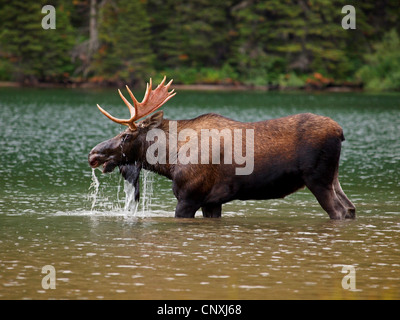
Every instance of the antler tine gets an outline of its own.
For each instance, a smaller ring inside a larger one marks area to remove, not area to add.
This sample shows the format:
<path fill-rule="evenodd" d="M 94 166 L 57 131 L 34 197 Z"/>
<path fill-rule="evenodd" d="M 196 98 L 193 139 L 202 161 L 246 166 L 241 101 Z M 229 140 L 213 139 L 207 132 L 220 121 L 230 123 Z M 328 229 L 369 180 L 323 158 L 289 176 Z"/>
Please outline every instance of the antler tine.
<path fill-rule="evenodd" d="M 152 82 L 150 78 L 150 83 L 147 88 L 144 100 L 138 105 L 137 110 L 137 118 L 140 119 L 153 112 L 160 107 L 172 97 L 173 92 L 168 92 L 169 87 L 173 81 L 168 82 L 167 86 L 164 85 L 166 81 L 166 77 L 165 75 L 160 84 L 153 91 L 151 86 Z"/>
<path fill-rule="evenodd" d="M 133 94 L 127 85 L 126 84 L 126 88 L 130 96 L 133 101 L 135 109 L 137 108 L 137 106 L 139 103 L 136 98 L 135 98 Z"/>
<path fill-rule="evenodd" d="M 165 75 L 162 81 L 158 86 L 159 87 L 163 86 L 166 80 L 166 76 Z"/>
<path fill-rule="evenodd" d="M 128 125 L 131 127 L 130 122 L 131 124 L 131 120 L 129 119 L 119 119 L 113 116 L 106 111 L 97 104 L 97 106 L 101 113 L 102 113 L 111 120 L 119 124 Z"/>
<path fill-rule="evenodd" d="M 143 99 L 141 103 L 142 104 L 148 103 L 147 102 L 150 96 L 150 94 L 152 90 L 152 78 L 150 78 L 149 83 L 146 84 L 146 91 Z"/>
<path fill-rule="evenodd" d="M 173 81 L 173 80 L 172 78 L 166 86 L 165 86 L 167 89 L 168 90 Z M 172 92 L 175 90 L 170 91 Z"/>
<path fill-rule="evenodd" d="M 169 92 L 168 91 L 173 81 L 174 80 L 170 80 L 167 85 L 164 85 L 166 80 L 166 76 L 164 76 L 163 80 L 157 87 L 153 92 L 152 87 L 152 78 L 147 84 L 146 91 L 142 102 L 139 103 L 127 85 L 126 88 L 133 102 L 133 106 L 124 96 L 118 88 L 119 95 L 129 109 L 131 115 L 130 119 L 119 119 L 113 116 L 103 109 L 97 104 L 98 109 L 108 118 L 116 123 L 121 124 L 128 126 L 132 130 L 136 130 L 137 128 L 135 121 L 140 119 L 150 114 L 160 107 L 175 95 L 174 89 Z"/>
<path fill-rule="evenodd" d="M 174 91 L 171 91 L 170 94 L 162 103 L 163 104 L 167 102 L 169 100 L 174 96 L 176 95 L 176 91 L 175 93 L 171 93 Z"/>
<path fill-rule="evenodd" d="M 118 90 L 120 96 L 127 106 L 129 108 L 131 116 L 131 119 L 135 119 L 134 118 L 136 114 L 136 110 L 131 104 L 123 95 L 119 89 Z M 133 94 L 129 91 L 131 90 L 128 89 L 131 96 L 132 98 Z M 136 100 L 135 98 L 134 101 Z"/>

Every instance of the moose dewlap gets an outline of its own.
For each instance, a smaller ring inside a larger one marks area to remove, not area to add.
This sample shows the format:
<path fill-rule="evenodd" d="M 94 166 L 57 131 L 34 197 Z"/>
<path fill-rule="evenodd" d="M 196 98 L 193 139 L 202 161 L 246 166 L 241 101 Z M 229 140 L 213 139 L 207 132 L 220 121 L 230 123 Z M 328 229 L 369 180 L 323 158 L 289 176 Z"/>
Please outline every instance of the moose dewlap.
<path fill-rule="evenodd" d="M 339 158 L 344 137 L 342 128 L 330 118 L 308 113 L 289 116 L 281 118 L 256 122 L 239 122 L 214 113 L 205 114 L 193 119 L 181 120 L 164 119 L 162 110 L 136 123 L 135 121 L 142 119 L 159 108 L 176 94 L 169 90 L 172 80 L 165 86 L 165 77 L 156 89 L 152 90 L 151 78 L 142 102 L 138 102 L 127 86 L 127 90 L 133 101 L 133 106 L 118 90 L 121 97 L 130 110 L 131 117 L 127 119 L 119 119 L 112 116 L 98 105 L 99 110 L 114 122 L 128 126 L 126 130 L 110 140 L 102 142 L 92 149 L 89 155 L 89 165 L 94 168 L 103 165 L 103 173 L 111 172 L 118 166 L 123 177 L 139 189 L 139 175 L 142 168 L 158 173 L 172 180 L 174 194 L 178 201 L 175 213 L 175 217 L 192 218 L 200 207 L 204 217 L 221 217 L 222 204 L 233 200 L 264 199 L 282 198 L 305 186 L 309 188 L 331 219 L 355 218 L 355 207 L 343 192 L 338 179 Z"/>

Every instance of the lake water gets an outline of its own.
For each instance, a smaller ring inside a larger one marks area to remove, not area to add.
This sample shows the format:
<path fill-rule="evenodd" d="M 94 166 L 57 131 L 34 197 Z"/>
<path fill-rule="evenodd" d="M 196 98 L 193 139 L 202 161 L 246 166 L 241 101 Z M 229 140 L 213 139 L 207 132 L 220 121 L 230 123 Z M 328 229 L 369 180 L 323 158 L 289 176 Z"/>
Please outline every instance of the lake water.
<path fill-rule="evenodd" d="M 208 112 L 215 112 L 241 121 L 258 121 L 303 112 L 311 112 L 332 117 L 343 127 L 345 136 L 340 165 L 340 181 L 345 192 L 357 207 L 357 220 L 331 221 L 308 190 L 302 190 L 281 200 L 234 202 L 224 205 L 222 219 L 203 219 L 200 210 L 195 219 L 173 219 L 176 200 L 171 191 L 171 181 L 151 173 L 142 173 L 142 198 L 136 211 L 125 210 L 124 183 L 117 171 L 107 176 L 97 170 L 93 173 L 87 162 L 87 155 L 94 145 L 119 133 L 123 128 L 105 118 L 96 108 L 96 102 L 118 117 L 126 117 L 128 112 L 115 90 L 40 89 L 0 88 L 0 299 L 306 299 L 400 299 L 400 94 L 331 93 L 215 92 L 180 92 L 162 108 L 169 119 L 190 118 Z M 42 268 L 49 265 L 54 267 L 56 289 L 47 289 L 42 284 Z M 351 285 L 349 289 L 343 288 L 342 282 Z"/>

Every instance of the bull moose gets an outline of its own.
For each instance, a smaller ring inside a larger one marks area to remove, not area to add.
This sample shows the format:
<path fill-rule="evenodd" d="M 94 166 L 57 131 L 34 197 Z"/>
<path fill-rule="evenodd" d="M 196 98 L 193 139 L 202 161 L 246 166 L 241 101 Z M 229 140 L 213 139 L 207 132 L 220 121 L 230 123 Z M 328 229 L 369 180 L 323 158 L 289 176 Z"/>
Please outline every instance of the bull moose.
<path fill-rule="evenodd" d="M 193 218 L 197 210 L 201 208 L 204 217 L 216 218 L 221 216 L 222 204 L 233 200 L 264 199 L 282 198 L 306 186 L 313 194 L 331 219 L 355 218 L 355 207 L 342 190 L 338 178 L 339 158 L 344 137 L 342 128 L 330 118 L 309 113 L 298 114 L 276 119 L 254 122 L 240 122 L 213 113 L 205 114 L 193 119 L 183 120 L 170 120 L 163 118 L 163 111 L 151 114 L 176 94 L 169 90 L 172 80 L 165 86 L 165 77 L 154 91 L 150 79 L 143 100 L 139 103 L 126 85 L 127 90 L 133 101 L 133 105 L 117 90 L 130 111 L 130 119 L 117 119 L 97 105 L 103 114 L 116 123 L 128 126 L 126 130 L 114 137 L 99 144 L 92 149 L 89 155 L 89 164 L 93 168 L 103 165 L 103 173 L 111 172 L 118 166 L 122 176 L 136 187 L 135 199 L 139 199 L 139 173 L 142 168 L 162 175 L 173 181 L 173 191 L 178 201 L 175 212 L 176 218 Z M 193 138 L 207 132 L 234 132 L 235 141 L 223 134 L 219 134 L 216 144 L 204 144 Z M 211 152 L 213 161 L 205 162 L 202 155 L 190 154 L 189 158 L 179 158 L 178 154 L 185 145 L 184 156 L 194 150 Z M 232 157 L 245 150 L 251 153 L 247 172 L 238 173 L 238 169 L 243 169 L 244 161 Z M 192 149 L 188 148 L 188 139 L 195 142 Z M 184 138 L 175 139 L 185 131 Z M 248 135 L 235 135 L 246 131 Z M 193 161 L 178 161 L 184 159 Z"/>

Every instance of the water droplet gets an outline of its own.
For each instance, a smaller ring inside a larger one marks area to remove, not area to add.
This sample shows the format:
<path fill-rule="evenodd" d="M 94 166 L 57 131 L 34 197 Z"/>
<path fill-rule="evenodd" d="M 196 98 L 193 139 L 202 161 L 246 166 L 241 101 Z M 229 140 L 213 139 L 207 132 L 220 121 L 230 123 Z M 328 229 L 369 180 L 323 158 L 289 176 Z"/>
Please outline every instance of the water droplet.
<path fill-rule="evenodd" d="M 96 175 L 95 174 L 95 170 L 96 169 L 92 168 L 92 180 L 89 190 L 88 198 L 92 200 L 91 210 L 92 212 L 96 204 L 99 187 L 100 184 L 98 179 Z"/>

